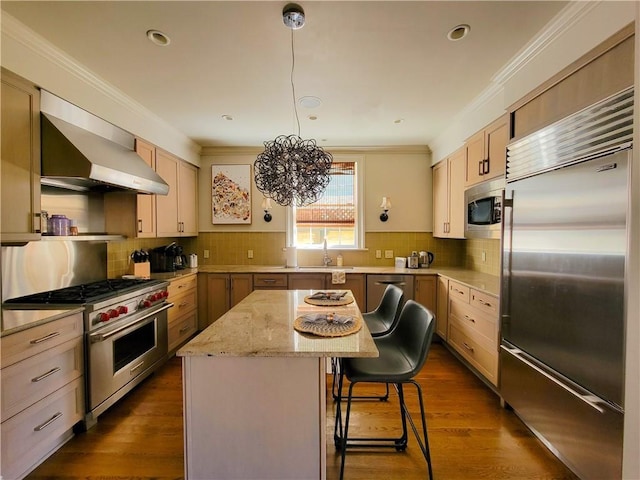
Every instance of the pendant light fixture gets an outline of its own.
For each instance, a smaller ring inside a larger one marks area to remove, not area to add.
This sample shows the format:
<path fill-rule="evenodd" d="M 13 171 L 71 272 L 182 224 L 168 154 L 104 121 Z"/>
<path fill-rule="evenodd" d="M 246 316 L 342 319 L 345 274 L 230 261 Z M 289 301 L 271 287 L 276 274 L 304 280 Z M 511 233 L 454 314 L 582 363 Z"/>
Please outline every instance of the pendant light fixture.
<path fill-rule="evenodd" d="M 295 205 L 299 207 L 311 204 L 321 198 L 330 181 L 330 171 L 333 159 L 331 154 L 316 145 L 316 141 L 312 139 L 304 140 L 300 137 L 300 126 L 296 104 L 295 87 L 293 79 L 295 63 L 294 42 L 294 31 L 303 27 L 305 21 L 304 10 L 298 4 L 287 4 L 283 10 L 283 21 L 286 26 L 291 29 L 291 47 L 292 57 L 291 78 L 292 96 L 296 122 L 298 131 L 296 135 L 279 135 L 274 140 L 264 142 L 265 148 L 264 152 L 258 155 L 254 163 L 254 172 L 256 187 L 265 197 L 273 199 L 277 204 L 284 206 Z"/>

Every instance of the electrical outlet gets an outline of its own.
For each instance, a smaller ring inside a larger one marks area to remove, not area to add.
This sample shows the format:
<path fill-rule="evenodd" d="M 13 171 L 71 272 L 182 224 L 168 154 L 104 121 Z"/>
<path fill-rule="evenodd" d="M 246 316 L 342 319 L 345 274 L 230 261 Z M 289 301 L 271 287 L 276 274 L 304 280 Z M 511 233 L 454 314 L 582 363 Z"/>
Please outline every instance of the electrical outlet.
<path fill-rule="evenodd" d="M 203 252 L 203 256 L 206 260 L 207 259 L 209 258 L 209 254 L 210 254 L 209 250 L 206 250 L 206 248 Z"/>
<path fill-rule="evenodd" d="M 380 250 L 376 250 L 375 254 L 375 258 L 380 259 L 382 258 L 382 251 Z"/>
<path fill-rule="evenodd" d="M 482 262 L 486 262 L 486 251 L 482 251 L 481 258 L 482 258 Z"/>
<path fill-rule="evenodd" d="M 385 250 L 385 257 L 386 259 L 390 259 L 394 258 L 394 255 L 393 250 Z"/>
<path fill-rule="evenodd" d="M 247 251 L 247 258 L 249 259 L 253 259 L 254 254 L 253 249 L 252 251 L 251 249 Z"/>

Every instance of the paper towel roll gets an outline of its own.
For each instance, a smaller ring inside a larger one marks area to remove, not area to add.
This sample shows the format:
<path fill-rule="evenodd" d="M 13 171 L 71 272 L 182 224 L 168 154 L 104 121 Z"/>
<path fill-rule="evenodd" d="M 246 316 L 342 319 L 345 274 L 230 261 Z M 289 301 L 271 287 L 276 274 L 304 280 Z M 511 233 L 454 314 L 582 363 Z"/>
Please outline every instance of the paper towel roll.
<path fill-rule="evenodd" d="M 290 246 L 291 247 L 286 247 L 286 266 L 289 267 L 297 267 L 297 251 L 296 247 Z"/>

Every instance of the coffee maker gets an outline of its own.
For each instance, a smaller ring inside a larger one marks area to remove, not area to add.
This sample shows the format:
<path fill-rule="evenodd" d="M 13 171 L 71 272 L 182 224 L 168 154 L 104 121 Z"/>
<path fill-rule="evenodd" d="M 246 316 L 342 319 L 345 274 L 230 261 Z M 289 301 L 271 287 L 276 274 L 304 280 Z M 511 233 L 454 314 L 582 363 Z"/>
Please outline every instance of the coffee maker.
<path fill-rule="evenodd" d="M 177 270 L 186 268 L 187 264 L 187 260 L 185 255 L 183 255 L 183 248 L 174 242 L 171 243 L 171 244 L 153 249 L 150 253 L 151 271 L 154 272 L 172 272 Z"/>

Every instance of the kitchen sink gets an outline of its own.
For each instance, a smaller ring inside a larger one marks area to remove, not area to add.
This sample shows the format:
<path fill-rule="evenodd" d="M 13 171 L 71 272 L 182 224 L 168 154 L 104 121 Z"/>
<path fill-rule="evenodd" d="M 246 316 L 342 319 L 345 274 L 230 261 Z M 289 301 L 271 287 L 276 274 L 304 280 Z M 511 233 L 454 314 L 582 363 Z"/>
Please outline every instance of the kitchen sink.
<path fill-rule="evenodd" d="M 311 270 L 319 270 L 317 269 L 326 270 L 347 270 L 355 268 L 352 266 L 336 266 L 332 265 L 326 266 L 320 265 L 322 266 L 300 266 L 295 268 L 300 271 Z"/>

